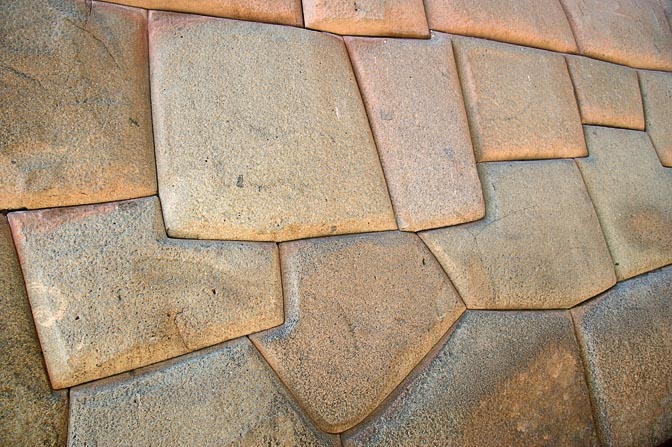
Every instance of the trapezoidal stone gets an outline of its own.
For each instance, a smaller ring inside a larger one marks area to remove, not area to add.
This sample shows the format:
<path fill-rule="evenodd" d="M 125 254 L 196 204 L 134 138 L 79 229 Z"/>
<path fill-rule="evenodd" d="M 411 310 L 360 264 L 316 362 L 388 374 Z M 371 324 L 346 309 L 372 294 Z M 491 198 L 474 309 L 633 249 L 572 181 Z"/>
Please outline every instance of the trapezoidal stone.
<path fill-rule="evenodd" d="M 672 73 L 644 71 L 639 70 L 639 76 L 644 104 L 646 120 L 646 129 L 653 143 L 662 164 L 667 167 L 672 167 Z"/>

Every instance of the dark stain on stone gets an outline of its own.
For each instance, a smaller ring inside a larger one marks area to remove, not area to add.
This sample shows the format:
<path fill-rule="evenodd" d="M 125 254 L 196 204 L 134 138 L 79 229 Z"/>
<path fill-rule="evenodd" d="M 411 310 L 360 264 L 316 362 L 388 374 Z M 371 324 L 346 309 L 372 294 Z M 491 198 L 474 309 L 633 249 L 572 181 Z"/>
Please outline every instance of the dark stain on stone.
<path fill-rule="evenodd" d="M 239 175 L 237 179 L 236 186 L 239 188 L 243 188 L 244 186 L 244 179 L 242 174 L 240 175 Z"/>

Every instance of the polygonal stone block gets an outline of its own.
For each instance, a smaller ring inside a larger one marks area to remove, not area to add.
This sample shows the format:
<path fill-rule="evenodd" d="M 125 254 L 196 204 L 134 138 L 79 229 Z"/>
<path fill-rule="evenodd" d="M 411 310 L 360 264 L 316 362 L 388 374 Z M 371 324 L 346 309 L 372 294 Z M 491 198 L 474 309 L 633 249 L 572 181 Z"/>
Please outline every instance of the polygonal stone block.
<path fill-rule="evenodd" d="M 672 167 L 672 73 L 668 73 L 644 71 L 639 71 L 639 76 L 644 103 L 646 120 L 646 129 L 653 143 L 661 163 L 665 166 Z"/>

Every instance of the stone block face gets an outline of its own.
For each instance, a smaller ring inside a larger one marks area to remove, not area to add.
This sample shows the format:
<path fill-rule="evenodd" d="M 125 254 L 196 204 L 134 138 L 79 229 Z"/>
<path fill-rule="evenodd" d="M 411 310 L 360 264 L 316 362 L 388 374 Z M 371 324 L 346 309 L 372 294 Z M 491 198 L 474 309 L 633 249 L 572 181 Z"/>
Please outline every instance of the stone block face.
<path fill-rule="evenodd" d="M 484 215 L 484 206 L 458 77 L 453 57 L 451 42 L 447 36 L 433 32 L 432 40 L 363 38 L 345 38 L 367 109 L 389 189 L 399 228 L 403 230 L 414 231 L 451 225 L 477 220 Z"/>
<path fill-rule="evenodd" d="M 2 6 L 0 13 L 0 107 L 3 111 L 0 117 L 0 209 L 37 208 L 94 203 L 148 196 L 157 192 L 153 144 L 148 77 L 146 11 L 103 3 L 74 0 L 56 0 L 52 1 L 16 0 Z"/>
<path fill-rule="evenodd" d="M 577 334 L 585 361 L 588 383 L 592 393 L 598 429 L 603 445 L 625 446 L 664 445 L 664 441 L 672 439 L 672 370 L 666 366 L 672 357 L 672 339 L 670 327 L 672 319 L 672 266 L 621 283 L 600 297 L 572 310 L 577 328 Z"/>
<path fill-rule="evenodd" d="M 387 188 L 365 111 L 342 38 L 289 27 L 153 12 L 150 16 L 150 37 L 154 120 L 160 193 L 168 234 L 174 237 L 246 240 L 284 240 L 322 235 L 386 230 L 396 228 Z"/>
<path fill-rule="evenodd" d="M 580 157 L 587 154 L 581 126 L 581 121 L 570 77 L 563 57 L 558 54 L 477 39 L 455 37 L 453 40 L 477 162 L 531 159 Z"/>
<path fill-rule="evenodd" d="M 415 234 L 397 232 L 313 239 L 283 243 L 280 247 L 282 261 L 286 319 L 284 326 L 250 336 L 252 340 L 312 419 L 326 432 L 340 432 L 357 424 L 382 402 L 443 335 L 464 310 L 464 306 L 449 280 L 430 252 Z"/>
<path fill-rule="evenodd" d="M 421 236 L 447 272 L 468 308 L 485 309 L 525 309 L 568 308 L 600 293 L 616 282 L 611 258 L 596 215 L 578 169 L 572 160 L 484 163 L 478 166 L 486 202 L 486 218 L 478 222 L 424 232 Z"/>
<path fill-rule="evenodd" d="M 668 73 L 644 71 L 639 71 L 639 78 L 644 102 L 646 121 L 646 129 L 653 143 L 662 164 L 668 167 L 672 167 L 672 73 Z"/>
<path fill-rule="evenodd" d="M 166 239 L 158 199 L 148 198 L 100 205 L 14 213 L 9 216 L 26 280 L 28 293 L 52 385 L 61 388 L 108 376 L 170 358 L 226 340 L 281 324 L 283 320 L 281 283 L 276 245 L 265 243 L 201 242 Z"/>
<path fill-rule="evenodd" d="M 577 161 L 597 213 L 613 259 L 618 279 L 623 280 L 660 267 L 672 263 L 672 176 L 672 170 L 661 166 L 649 138 L 645 132 L 589 126 L 585 126 L 585 132 L 590 156 Z"/>

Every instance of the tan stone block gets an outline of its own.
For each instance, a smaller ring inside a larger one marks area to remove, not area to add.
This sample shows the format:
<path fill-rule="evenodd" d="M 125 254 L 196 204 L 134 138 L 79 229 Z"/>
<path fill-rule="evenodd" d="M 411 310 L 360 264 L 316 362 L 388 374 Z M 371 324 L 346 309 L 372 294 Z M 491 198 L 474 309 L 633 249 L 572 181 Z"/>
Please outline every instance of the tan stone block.
<path fill-rule="evenodd" d="M 322 235 L 386 230 L 397 228 L 379 159 L 344 43 L 339 37 L 295 28 L 175 14 L 151 12 L 150 37 L 154 120 L 160 193 L 168 234 L 177 237 L 212 239 L 258 240 L 284 240 Z"/>
<path fill-rule="evenodd" d="M 0 10 L 0 122 L 0 209 L 37 208 L 94 203 L 148 196 L 157 192 L 148 79 L 146 11 L 102 3 L 79 0 L 18 0 L 5 3 Z"/>
<path fill-rule="evenodd" d="M 280 247 L 282 261 L 286 319 L 285 324 L 279 328 L 252 335 L 252 340 L 317 425 L 327 432 L 343 431 L 357 424 L 382 402 L 443 335 L 464 310 L 464 306 L 445 273 L 418 237 L 412 233 L 389 232 L 384 233 L 314 239 L 283 243 Z"/>
<path fill-rule="evenodd" d="M 672 74 L 670 73 L 639 71 L 639 76 L 644 103 L 646 120 L 646 129 L 658 154 L 659 159 L 664 166 L 672 167 Z"/>
<path fill-rule="evenodd" d="M 412 231 L 458 224 L 480 219 L 485 211 L 458 77 L 453 57 L 451 42 L 447 36 L 434 33 L 431 40 L 403 39 L 345 38 L 348 47 L 373 130 L 398 223 L 400 229 Z"/>
<path fill-rule="evenodd" d="M 660 267 L 672 263 L 672 180 L 672 170 L 661 166 L 649 138 L 645 132 L 590 126 L 584 126 L 590 157 L 576 160 L 597 213 L 613 259 L 618 279 L 623 280 Z"/>
<path fill-rule="evenodd" d="M 478 222 L 424 232 L 421 236 L 447 272 L 469 309 L 523 309 L 568 308 L 600 293 L 615 283 L 614 269 L 598 220 L 578 169 L 572 160 L 485 163 L 478 166 L 486 202 L 486 218 Z"/>
<path fill-rule="evenodd" d="M 437 352 L 412 374 L 393 396 L 367 421 L 342 437 L 345 447 L 420 446 L 470 447 L 495 446 L 598 446 L 583 369 L 571 320 L 567 312 L 513 312 L 467 311 Z"/>
<path fill-rule="evenodd" d="M 61 388 L 108 376 L 166 359 L 249 333 L 281 324 L 283 320 L 281 285 L 277 249 L 274 244 L 188 241 L 166 239 L 158 199 L 152 198 L 99 205 L 15 213 L 9 215 L 26 281 L 28 293 L 52 385 Z"/>
<path fill-rule="evenodd" d="M 564 58 L 558 54 L 482 40 L 456 37 L 452 39 L 465 98 L 465 102 L 477 161 L 495 161 L 529 159 L 581 157 L 587 154 L 581 126 L 581 121 L 571 81 Z"/>

